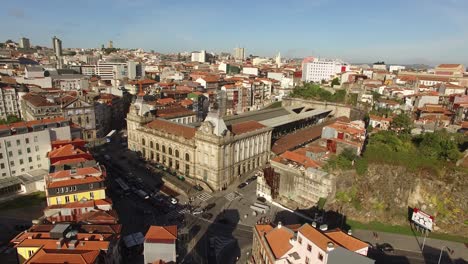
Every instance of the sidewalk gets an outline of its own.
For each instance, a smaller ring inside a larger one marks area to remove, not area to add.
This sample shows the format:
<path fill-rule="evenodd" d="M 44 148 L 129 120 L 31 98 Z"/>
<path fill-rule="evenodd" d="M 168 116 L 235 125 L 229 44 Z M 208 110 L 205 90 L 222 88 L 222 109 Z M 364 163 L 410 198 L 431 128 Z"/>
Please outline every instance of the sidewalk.
<path fill-rule="evenodd" d="M 396 249 L 421 253 L 420 246 L 423 243 L 424 237 L 418 237 L 389 233 L 375 231 L 365 230 L 353 230 L 353 236 L 354 236 L 364 241 L 371 243 L 372 245 L 384 243 L 389 243 Z M 445 246 L 453 250 L 453 254 L 449 255 L 451 259 L 460 259 L 468 260 L 468 250 L 466 246 L 462 243 L 441 240 L 435 239 L 430 238 L 430 233 L 426 240 L 424 249 L 424 253 L 436 254 L 440 254 L 440 249 Z M 374 231 L 378 235 L 377 240 L 374 236 Z"/>

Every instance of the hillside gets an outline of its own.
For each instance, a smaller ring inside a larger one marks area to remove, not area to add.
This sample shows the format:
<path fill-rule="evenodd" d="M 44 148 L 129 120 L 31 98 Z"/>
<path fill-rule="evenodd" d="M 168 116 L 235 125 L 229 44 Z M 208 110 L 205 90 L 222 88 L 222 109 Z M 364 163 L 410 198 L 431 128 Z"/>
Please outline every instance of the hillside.
<path fill-rule="evenodd" d="M 343 212 L 350 218 L 364 222 L 375 221 L 391 224 L 405 224 L 408 218 L 408 207 L 416 207 L 420 208 L 436 217 L 435 231 L 457 234 L 468 237 L 468 176 L 467 169 L 455 167 L 455 162 L 461 155 L 460 150 L 466 146 L 466 138 L 460 138 L 456 135 L 440 132 L 412 138 L 408 135 L 399 135 L 386 132 L 371 136 L 365 152 L 362 158 L 350 157 L 349 153 L 345 153 L 330 162 L 330 168 L 338 176 L 335 200 L 329 204 L 330 209 L 342 208 Z M 354 166 L 350 161 L 354 159 Z"/>

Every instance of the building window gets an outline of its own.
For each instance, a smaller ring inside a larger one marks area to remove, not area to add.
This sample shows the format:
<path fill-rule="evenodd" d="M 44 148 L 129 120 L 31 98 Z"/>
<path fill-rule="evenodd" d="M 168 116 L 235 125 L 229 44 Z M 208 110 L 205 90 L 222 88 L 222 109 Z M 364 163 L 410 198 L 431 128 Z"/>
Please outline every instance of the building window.
<path fill-rule="evenodd" d="M 36 142 L 38 142 L 38 137 L 36 136 L 34 136 L 34 142 L 38 143 Z"/>
<path fill-rule="evenodd" d="M 74 201 L 75 202 L 79 201 L 78 200 L 78 195 L 74 194 L 76 195 L 73 195 Z"/>
<path fill-rule="evenodd" d="M 302 244 L 302 237 L 298 237 L 298 243 L 301 244 Z"/>
<path fill-rule="evenodd" d="M 177 150 L 175 150 L 175 154 L 176 158 L 179 158 L 179 151 Z"/>
<path fill-rule="evenodd" d="M 170 146 L 168 149 L 169 155 L 172 155 L 172 148 Z"/>
<path fill-rule="evenodd" d="M 159 145 L 160 144 L 156 143 L 156 150 L 159 151 Z"/>
<path fill-rule="evenodd" d="M 0 165 L 0 169 L 4 169 L 5 167 L 4 163 L 1 163 Z"/>
<path fill-rule="evenodd" d="M 22 150 L 20 150 L 22 149 L 18 150 L 18 155 L 21 156 L 22 154 Z"/>
<path fill-rule="evenodd" d="M 17 139 L 16 141 L 18 147 L 21 143 L 20 139 Z"/>
<path fill-rule="evenodd" d="M 166 149 L 164 145 L 162 147 L 162 152 L 165 153 L 166 153 Z"/>
<path fill-rule="evenodd" d="M 90 192 L 90 199 L 94 199 L 94 193 L 92 192 Z"/>
<path fill-rule="evenodd" d="M 9 151 L 8 154 L 9 157 L 12 157 L 13 156 L 13 152 L 11 151 Z"/>
<path fill-rule="evenodd" d="M 23 159 L 20 159 L 19 161 L 20 165 L 23 165 L 24 163 Z"/>
<path fill-rule="evenodd" d="M 25 138 L 25 143 L 28 144 L 30 143 L 29 138 Z"/>
<path fill-rule="evenodd" d="M 185 154 L 185 159 L 186 161 L 190 161 L 190 157 L 188 153 Z"/>
<path fill-rule="evenodd" d="M 150 141 L 150 148 L 153 148 L 154 146 L 154 145 L 153 141 Z"/>
<path fill-rule="evenodd" d="M 0 159 L 3 159 L 3 155 L 4 154 L 0 153 Z"/>
<path fill-rule="evenodd" d="M 28 162 L 32 162 L 32 157 L 28 157 Z"/>
<path fill-rule="evenodd" d="M 33 253 L 34 255 L 34 250 L 28 250 L 28 256 L 29 258 L 32 257 Z"/>
<path fill-rule="evenodd" d="M 307 249 L 310 253 L 312 249 L 312 246 L 309 244 L 307 245 Z"/>
<path fill-rule="evenodd" d="M 27 147 L 27 153 L 31 153 L 31 151 L 30 147 Z"/>
<path fill-rule="evenodd" d="M 321 261 L 323 261 L 323 257 L 322 253 L 319 252 L 318 255 L 318 259 Z"/>
<path fill-rule="evenodd" d="M 11 142 L 10 141 L 6 141 L 6 145 L 8 148 L 11 147 Z"/>
<path fill-rule="evenodd" d="M 35 146 L 35 150 L 36 152 L 39 151 L 39 146 Z"/>
<path fill-rule="evenodd" d="M 10 166 L 15 166 L 15 165 L 14 161 L 10 161 Z"/>
<path fill-rule="evenodd" d="M 93 183 L 90 183 L 89 185 L 89 189 L 93 189 Z"/>
<path fill-rule="evenodd" d="M 310 262 L 310 261 L 309 257 L 306 257 L 305 262 L 305 264 L 309 264 Z"/>
<path fill-rule="evenodd" d="M 40 155 L 37 155 L 37 161 L 40 161 L 41 157 L 40 159 Z"/>
<path fill-rule="evenodd" d="M 69 196 L 65 196 L 65 203 L 69 203 L 70 201 L 70 200 Z"/>
<path fill-rule="evenodd" d="M 16 175 L 16 171 L 12 171 L 13 176 L 15 173 Z"/>

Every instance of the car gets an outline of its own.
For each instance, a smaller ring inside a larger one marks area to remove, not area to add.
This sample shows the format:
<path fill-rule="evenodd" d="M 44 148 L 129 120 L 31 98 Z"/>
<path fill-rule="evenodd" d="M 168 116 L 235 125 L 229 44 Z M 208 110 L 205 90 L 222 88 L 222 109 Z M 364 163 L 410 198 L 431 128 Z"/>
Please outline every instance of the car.
<path fill-rule="evenodd" d="M 250 177 L 248 180 L 247 178 L 247 182 L 249 182 L 249 183 L 256 180 L 257 178 L 257 176 L 254 176 Z"/>
<path fill-rule="evenodd" d="M 194 189 L 198 191 L 203 191 L 204 190 L 202 186 L 198 185 L 193 186 Z"/>
<path fill-rule="evenodd" d="M 213 216 L 213 214 L 211 213 L 206 212 L 202 214 L 202 218 L 207 219 L 205 220 L 210 220 Z"/>
<path fill-rule="evenodd" d="M 390 252 L 390 253 L 394 252 L 394 250 L 393 246 L 392 246 L 388 243 L 381 243 L 383 244 L 378 244 L 377 243 L 376 248 L 379 250 L 383 252 Z"/>
<path fill-rule="evenodd" d="M 196 215 L 201 214 L 205 211 L 201 208 L 195 208 L 192 212 L 193 215 Z"/>
<path fill-rule="evenodd" d="M 248 184 L 244 182 L 238 185 L 239 190 L 240 189 L 241 189 L 248 185 Z"/>
<path fill-rule="evenodd" d="M 171 204 L 175 205 L 178 204 L 178 200 L 176 198 L 172 197 L 171 198 L 170 200 Z"/>
<path fill-rule="evenodd" d="M 177 178 L 181 181 L 185 181 L 185 177 L 181 175 L 177 176 Z"/>
<path fill-rule="evenodd" d="M 216 203 L 211 203 L 207 205 L 204 209 L 204 211 L 208 211 L 215 207 L 216 205 Z"/>
<path fill-rule="evenodd" d="M 266 201 L 266 198 L 262 197 L 257 197 L 257 200 L 263 203 L 267 202 Z"/>

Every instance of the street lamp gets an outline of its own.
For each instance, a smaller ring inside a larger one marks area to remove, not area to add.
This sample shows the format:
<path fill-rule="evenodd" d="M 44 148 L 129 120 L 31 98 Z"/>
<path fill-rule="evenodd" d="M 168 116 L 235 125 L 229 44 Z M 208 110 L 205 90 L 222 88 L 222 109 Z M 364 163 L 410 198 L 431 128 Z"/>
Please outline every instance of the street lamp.
<path fill-rule="evenodd" d="M 453 250 L 452 250 L 446 246 L 443 246 L 441 249 L 438 261 L 438 264 L 440 264 L 442 256 L 444 249 L 447 249 L 447 252 L 450 254 L 454 253 L 453 252 Z"/>

